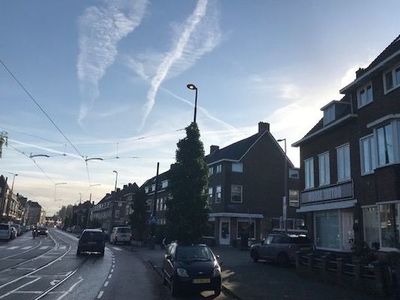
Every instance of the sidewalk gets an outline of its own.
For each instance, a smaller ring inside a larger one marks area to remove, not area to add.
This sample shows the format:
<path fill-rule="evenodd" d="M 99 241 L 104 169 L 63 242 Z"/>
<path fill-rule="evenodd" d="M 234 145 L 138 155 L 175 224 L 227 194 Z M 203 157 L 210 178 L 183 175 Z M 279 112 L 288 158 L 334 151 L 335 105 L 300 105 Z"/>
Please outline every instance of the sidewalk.
<path fill-rule="evenodd" d="M 293 267 L 287 268 L 282 268 L 274 264 L 265 262 L 253 263 L 249 255 L 249 251 L 244 251 L 228 246 L 213 247 L 214 253 L 220 256 L 220 261 L 222 262 L 223 288 L 240 300 L 253 300 L 268 299 L 275 300 L 279 299 L 308 300 L 315 299 L 336 300 L 379 300 L 376 298 L 357 291 L 298 276 Z M 132 246 L 132 250 L 145 260 L 151 263 L 156 272 L 161 276 L 162 263 L 165 251 L 158 248 L 151 250 L 145 247 Z"/>

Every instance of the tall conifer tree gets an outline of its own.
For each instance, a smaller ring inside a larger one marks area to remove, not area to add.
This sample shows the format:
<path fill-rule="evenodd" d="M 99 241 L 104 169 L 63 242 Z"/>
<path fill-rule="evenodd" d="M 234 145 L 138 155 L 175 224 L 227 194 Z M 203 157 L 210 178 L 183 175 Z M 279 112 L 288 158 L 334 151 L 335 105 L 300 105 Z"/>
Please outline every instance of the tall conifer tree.
<path fill-rule="evenodd" d="M 167 201 L 167 230 L 168 238 L 181 242 L 192 243 L 199 242 L 202 236 L 206 233 L 209 209 L 207 201 L 208 195 L 204 194 L 208 183 L 208 168 L 204 158 L 204 149 L 203 144 L 200 140 L 200 133 L 196 123 L 192 122 L 186 129 L 186 137 L 180 140 L 177 145 L 176 156 L 176 163 L 171 167 L 169 188 L 172 198 Z"/>

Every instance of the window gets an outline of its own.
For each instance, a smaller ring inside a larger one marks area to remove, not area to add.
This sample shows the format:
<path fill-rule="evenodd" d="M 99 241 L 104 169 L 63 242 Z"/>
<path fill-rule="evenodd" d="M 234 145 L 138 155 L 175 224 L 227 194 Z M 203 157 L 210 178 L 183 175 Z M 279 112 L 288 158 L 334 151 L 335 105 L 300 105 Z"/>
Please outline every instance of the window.
<path fill-rule="evenodd" d="M 400 86 L 400 66 L 396 66 L 396 67 L 389 71 L 385 73 L 384 74 L 384 83 L 385 93 L 387 93 Z"/>
<path fill-rule="evenodd" d="M 221 203 L 222 191 L 222 187 L 220 186 L 216 186 L 215 199 L 215 203 Z"/>
<path fill-rule="evenodd" d="M 214 188 L 210 187 L 208 189 L 208 203 L 212 203 L 213 193 L 213 189 Z"/>
<path fill-rule="evenodd" d="M 396 202 L 379 204 L 377 205 L 363 208 L 364 224 L 364 231 L 365 241 L 369 247 L 374 248 L 380 247 L 380 249 L 385 251 L 397 249 L 400 247 L 399 236 L 399 208 L 400 202 Z"/>
<path fill-rule="evenodd" d="M 350 146 L 348 143 L 337 148 L 337 166 L 338 178 L 338 182 L 343 181 L 349 180 L 351 178 L 350 163 Z"/>
<path fill-rule="evenodd" d="M 222 171 L 222 165 L 220 164 L 218 165 L 217 165 L 216 169 L 216 173 L 221 173 Z"/>
<path fill-rule="evenodd" d="M 232 185 L 231 188 L 231 202 L 236 203 L 242 203 L 242 186 L 240 185 Z"/>
<path fill-rule="evenodd" d="M 360 140 L 361 162 L 361 173 L 362 175 L 372 173 L 376 166 L 376 162 L 375 164 L 376 159 L 374 143 L 374 139 L 373 134 L 369 136 L 365 137 Z"/>
<path fill-rule="evenodd" d="M 372 102 L 373 100 L 372 84 L 369 84 L 365 86 L 358 91 L 358 107 L 360 108 Z"/>
<path fill-rule="evenodd" d="M 208 172 L 209 176 L 212 175 L 213 175 L 213 167 L 209 167 Z"/>
<path fill-rule="evenodd" d="M 238 172 L 242 173 L 243 171 L 243 164 L 241 163 L 232 163 L 232 172 Z"/>
<path fill-rule="evenodd" d="M 244 219 L 244 220 L 239 219 L 237 223 L 237 239 L 240 239 L 242 236 L 250 238 L 254 238 L 255 236 L 255 222 L 252 220 L 248 220 Z"/>
<path fill-rule="evenodd" d="M 299 191 L 297 190 L 289 190 L 289 206 L 292 207 L 299 207 Z"/>
<path fill-rule="evenodd" d="M 314 186 L 314 163 L 313 158 L 311 158 L 306 160 L 305 161 L 305 188 L 313 188 Z"/>
<path fill-rule="evenodd" d="M 330 184 L 330 176 L 329 157 L 329 152 L 324 152 L 326 153 L 321 154 L 318 156 L 319 162 L 319 185 L 321 186 Z"/>
<path fill-rule="evenodd" d="M 324 110 L 323 122 L 324 126 L 334 121 L 335 119 L 335 105 L 332 105 L 328 107 Z"/>
<path fill-rule="evenodd" d="M 377 139 L 378 161 L 378 165 L 381 166 L 389 164 L 394 162 L 394 155 L 392 127 L 391 123 L 386 125 L 376 129 L 376 133 Z"/>
<path fill-rule="evenodd" d="M 162 180 L 162 188 L 164 188 L 168 187 L 168 180 L 164 180 L 163 182 Z"/>

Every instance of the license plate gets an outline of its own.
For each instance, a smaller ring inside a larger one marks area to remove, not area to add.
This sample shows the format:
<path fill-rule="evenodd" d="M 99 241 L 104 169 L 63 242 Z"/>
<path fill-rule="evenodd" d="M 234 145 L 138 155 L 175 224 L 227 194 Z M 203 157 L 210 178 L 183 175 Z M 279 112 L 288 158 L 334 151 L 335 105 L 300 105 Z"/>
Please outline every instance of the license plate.
<path fill-rule="evenodd" d="M 199 284 L 210 283 L 210 279 L 208 278 L 206 279 L 194 279 L 193 282 L 195 284 Z"/>
<path fill-rule="evenodd" d="M 301 247 L 300 250 L 302 251 L 306 251 L 310 250 L 310 247 Z"/>
<path fill-rule="evenodd" d="M 89 245 L 94 245 L 98 243 L 96 242 L 91 241 L 93 242 L 88 242 Z"/>

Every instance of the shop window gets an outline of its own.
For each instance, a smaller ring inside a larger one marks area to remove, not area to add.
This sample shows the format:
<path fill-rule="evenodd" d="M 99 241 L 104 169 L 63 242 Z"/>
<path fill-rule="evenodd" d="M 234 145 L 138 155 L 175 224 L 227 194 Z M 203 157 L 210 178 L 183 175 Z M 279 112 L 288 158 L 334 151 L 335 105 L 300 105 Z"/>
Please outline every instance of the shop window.
<path fill-rule="evenodd" d="M 338 211 L 325 211 L 323 212 L 319 212 L 315 213 L 316 246 L 320 248 L 339 250 L 340 248 L 340 239 L 339 220 L 339 216 Z"/>
<path fill-rule="evenodd" d="M 386 248 L 399 248 L 399 226 L 398 205 L 393 203 L 389 204 L 380 205 L 380 222 L 381 236 L 382 240 L 381 247 Z"/>
<path fill-rule="evenodd" d="M 254 221 L 244 220 L 239 220 L 237 224 L 237 239 L 239 239 L 243 236 L 250 238 L 254 238 L 255 236 L 255 223 Z"/>
<path fill-rule="evenodd" d="M 379 232 L 379 218 L 378 207 L 374 206 L 372 207 L 368 207 L 363 209 L 364 231 L 365 242 L 367 243 L 368 247 L 372 249 L 376 247 L 374 246 L 380 245 Z"/>

